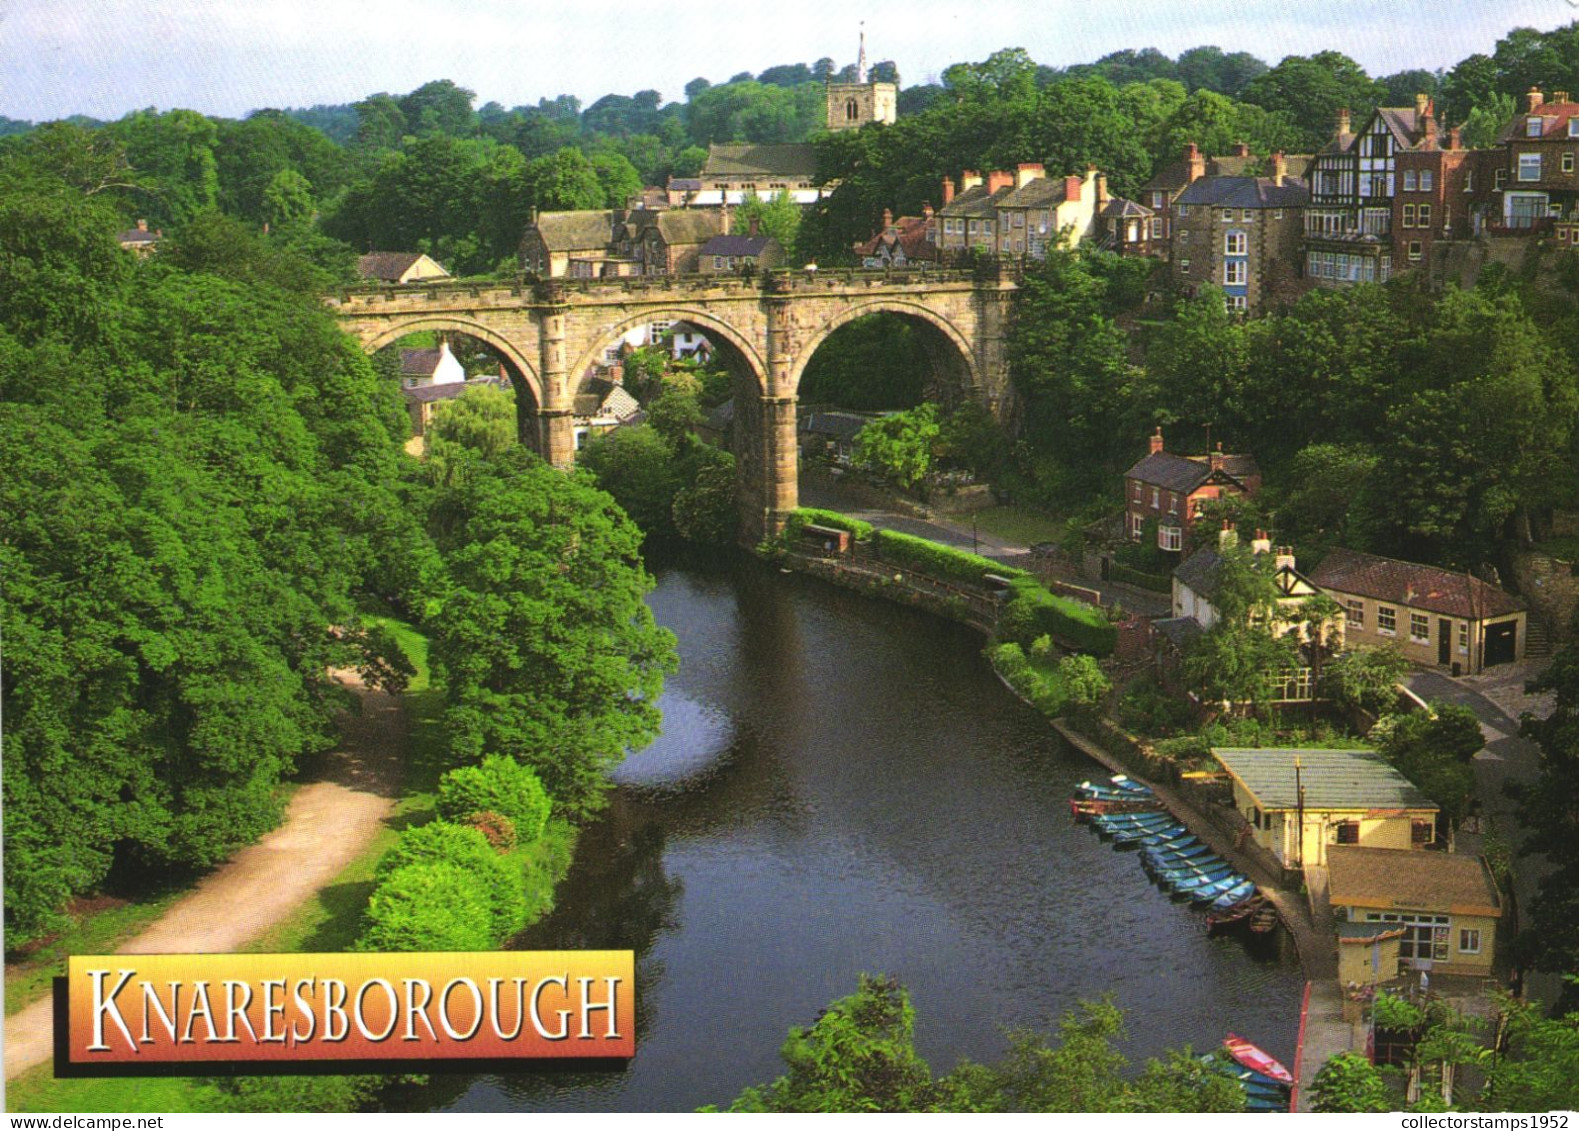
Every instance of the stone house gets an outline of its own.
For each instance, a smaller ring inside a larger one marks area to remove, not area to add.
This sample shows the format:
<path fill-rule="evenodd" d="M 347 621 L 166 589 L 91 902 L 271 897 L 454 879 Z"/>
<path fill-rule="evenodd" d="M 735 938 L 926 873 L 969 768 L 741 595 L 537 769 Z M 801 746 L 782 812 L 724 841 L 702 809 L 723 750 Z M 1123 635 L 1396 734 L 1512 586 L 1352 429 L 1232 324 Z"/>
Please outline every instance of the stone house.
<path fill-rule="evenodd" d="M 1273 155 L 1271 177 L 1200 177 L 1181 191 L 1172 203 L 1173 218 L 1169 257 L 1173 284 L 1178 291 L 1189 296 L 1206 283 L 1222 289 L 1228 308 L 1243 312 L 1261 308 L 1271 301 L 1295 297 L 1300 288 L 1296 268 L 1308 191 L 1298 179 L 1290 176 L 1281 155 Z"/>
<path fill-rule="evenodd" d="M 1579 221 L 1579 108 L 1567 91 L 1556 91 L 1548 100 L 1537 87 L 1528 92 L 1526 109 L 1503 127 L 1493 148 L 1491 168 L 1493 198 L 1484 218 L 1486 230 L 1549 234 L 1555 221 Z"/>
<path fill-rule="evenodd" d="M 1261 473 L 1253 456 L 1223 453 L 1221 444 L 1210 454 L 1195 457 L 1166 452 L 1160 426 L 1150 439 L 1149 452 L 1125 473 L 1125 531 L 1132 540 L 1139 540 L 1147 520 L 1156 520 L 1158 549 L 1180 552 L 1206 500 L 1232 496 L 1253 496 L 1261 487 Z"/>
<path fill-rule="evenodd" d="M 425 436 L 437 407 L 459 397 L 468 389 L 481 386 L 508 388 L 508 378 L 488 376 L 469 381 L 454 381 L 405 387 L 402 391 L 410 419 L 413 441 L 407 448 L 419 456 L 425 448 Z"/>
<path fill-rule="evenodd" d="M 1339 548 L 1331 551 L 1311 573 L 1311 580 L 1345 609 L 1344 646 L 1393 646 L 1410 662 L 1474 675 L 1491 665 L 1516 661 L 1524 655 L 1527 615 L 1523 601 L 1469 574 Z"/>
<path fill-rule="evenodd" d="M 410 389 L 438 385 L 457 384 L 466 381 L 464 366 L 451 352 L 447 341 L 440 339 L 437 348 L 401 349 L 400 354 L 400 371 L 403 387 Z"/>
<path fill-rule="evenodd" d="M 759 234 L 757 222 L 752 220 L 748 235 L 721 234 L 714 236 L 701 246 L 698 252 L 698 271 L 703 274 L 735 274 L 779 266 L 785 259 L 783 249 L 775 238 Z"/>
<path fill-rule="evenodd" d="M 1419 852 L 1336 843 L 1328 848 L 1329 901 L 1340 927 L 1361 924 L 1400 931 L 1396 967 L 1377 971 L 1384 981 L 1407 969 L 1428 970 L 1434 973 L 1490 977 L 1494 966 L 1496 927 L 1504 911 L 1495 881 L 1483 857 L 1436 852 Z M 1346 980 L 1367 981 L 1363 975 Z"/>
<path fill-rule="evenodd" d="M 998 254 L 1044 259 L 1048 251 L 1061 247 L 1073 249 L 1085 241 L 1101 239 L 1105 231 L 1099 217 L 1113 199 L 1107 191 L 1106 176 L 1090 166 L 1084 174 L 1051 179 L 1045 177 L 1042 165 L 1019 165 L 1014 172 L 1015 189 L 998 202 Z M 992 176 L 1007 177 L 1007 172 Z"/>
<path fill-rule="evenodd" d="M 1204 630 L 1211 628 L 1219 619 L 1216 602 L 1223 547 L 1237 544 L 1234 530 L 1230 527 L 1221 531 L 1220 546 L 1199 549 L 1179 564 L 1172 574 L 1172 616 L 1194 618 Z M 1250 544 L 1253 567 L 1270 572 L 1279 592 L 1278 604 L 1282 615 L 1295 616 L 1300 606 L 1319 592 L 1315 584 L 1297 570 L 1294 554 L 1289 547 L 1274 547 L 1266 532 L 1258 531 Z M 1277 635 L 1298 629 L 1296 624 L 1280 623 L 1272 628 Z"/>
<path fill-rule="evenodd" d="M 578 210 L 537 213 L 530 221 L 520 243 L 519 257 L 524 269 L 543 277 L 598 277 L 602 272 L 602 264 L 611 259 L 621 258 L 610 249 L 614 240 L 616 215 L 610 210 Z"/>
<path fill-rule="evenodd" d="M 996 204 L 1015 190 L 1017 174 L 1001 172 L 991 174 L 990 184 L 984 182 L 980 172 L 968 170 L 961 174 L 957 193 L 953 180 L 943 179 L 943 205 L 938 211 L 938 246 L 945 257 L 973 251 L 993 253 L 998 244 Z M 1027 181 L 1037 175 L 1032 170 L 1039 167 L 1025 166 L 1018 175 Z"/>
<path fill-rule="evenodd" d="M 1231 748 L 1213 747 L 1210 753 L 1230 777 L 1234 808 L 1248 820 L 1254 839 L 1286 869 L 1328 865 L 1328 848 L 1339 844 L 1403 850 L 1421 850 L 1435 841 L 1438 806 L 1375 751 L 1355 749 Z"/>
<path fill-rule="evenodd" d="M 117 240 L 121 249 L 133 251 L 139 258 L 152 254 L 162 238 L 162 229 L 150 230 L 146 219 L 138 219 L 134 228 L 120 231 L 117 235 Z"/>
<path fill-rule="evenodd" d="M 1242 177 L 1258 175 L 1266 163 L 1252 153 L 1247 145 L 1239 144 L 1231 155 L 1215 156 L 1204 155 L 1193 142 L 1183 149 L 1182 159 L 1163 166 L 1143 185 L 1139 195 L 1139 203 L 1151 211 L 1149 239 L 1158 254 L 1166 254 L 1173 234 L 1174 202 L 1186 187 L 1204 177 Z M 1287 155 L 1284 160 L 1286 176 L 1303 178 L 1312 159 L 1309 155 Z"/>
<path fill-rule="evenodd" d="M 668 204 L 672 207 L 738 205 L 751 195 L 767 199 L 783 194 L 802 206 L 814 204 L 832 191 L 833 185 L 817 186 L 816 181 L 816 148 L 810 143 L 776 144 L 730 144 L 712 143 L 702 172 L 695 178 L 670 178 L 667 187 Z"/>
<path fill-rule="evenodd" d="M 881 229 L 871 239 L 854 245 L 854 251 L 866 268 L 901 268 L 915 264 L 937 261 L 940 253 L 936 241 L 936 219 L 930 203 L 924 203 L 921 216 L 906 216 L 895 219 L 890 209 L 884 209 Z"/>
<path fill-rule="evenodd" d="M 404 252 L 371 252 L 357 258 L 357 273 L 364 281 L 397 285 L 449 277 L 449 272 L 440 264 L 425 254 Z"/>

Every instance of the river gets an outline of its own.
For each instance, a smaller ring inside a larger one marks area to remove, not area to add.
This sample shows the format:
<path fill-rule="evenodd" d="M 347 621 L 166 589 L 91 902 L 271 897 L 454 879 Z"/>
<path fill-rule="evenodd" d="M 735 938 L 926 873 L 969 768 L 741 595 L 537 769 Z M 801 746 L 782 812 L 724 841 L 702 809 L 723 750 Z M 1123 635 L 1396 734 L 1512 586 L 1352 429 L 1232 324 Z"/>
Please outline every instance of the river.
<path fill-rule="evenodd" d="M 1256 954 L 1238 939 L 1207 939 L 1200 912 L 1170 902 L 1146 880 L 1133 853 L 1118 852 L 1070 819 L 1066 802 L 1075 783 L 1101 772 L 1002 687 L 981 657 L 978 635 L 916 611 L 867 599 L 742 557 L 726 564 L 659 567 L 650 607 L 678 636 L 682 667 L 665 690 L 663 736 L 620 768 L 618 793 L 608 813 L 584 833 L 555 912 L 515 941 L 526 948 L 633 948 L 637 953 L 638 1055 L 621 1073 L 435 1078 L 418 1102 L 442 1110 L 681 1110 L 730 1101 L 742 1088 L 779 1075 L 778 1050 L 790 1025 L 808 1025 L 829 1001 L 854 991 L 860 972 L 895 974 L 909 988 L 917 1013 L 917 1047 L 939 1074 L 963 1057 L 993 1060 L 1005 1049 L 1004 1026 L 1052 1027 L 1062 1012 L 1110 990 L 1128 1017 L 1127 1055 L 1136 1062 L 1187 1042 L 1204 1051 L 1235 1030 L 1292 1064 L 1302 980 L 1292 954 Z"/>

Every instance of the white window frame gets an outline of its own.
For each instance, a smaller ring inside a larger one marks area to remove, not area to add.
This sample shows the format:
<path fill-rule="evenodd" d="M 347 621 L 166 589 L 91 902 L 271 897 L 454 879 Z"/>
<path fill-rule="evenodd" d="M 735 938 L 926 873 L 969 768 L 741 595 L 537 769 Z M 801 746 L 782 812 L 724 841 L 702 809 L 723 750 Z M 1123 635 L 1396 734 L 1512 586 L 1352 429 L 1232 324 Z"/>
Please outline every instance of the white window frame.
<path fill-rule="evenodd" d="M 1459 927 L 1458 950 L 1460 954 L 1480 954 L 1482 949 L 1482 934 L 1480 928 Z M 1466 945 L 1472 942 L 1474 945 Z"/>
<path fill-rule="evenodd" d="M 1224 254 L 1230 256 L 1243 256 L 1248 254 L 1248 238 L 1247 233 L 1237 230 L 1230 230 L 1224 234 Z"/>
<path fill-rule="evenodd" d="M 1248 263 L 1241 259 L 1225 260 L 1223 278 L 1225 286 L 1243 286 L 1248 284 Z"/>
<path fill-rule="evenodd" d="M 1405 228 L 1411 228 L 1415 226 L 1416 206 L 1411 203 L 1405 203 L 1402 207 L 1402 213 L 1401 226 Z"/>
<path fill-rule="evenodd" d="M 1457 649 L 1460 654 L 1467 655 L 1469 650 L 1469 624 L 1466 620 L 1458 623 L 1457 640 Z"/>
<path fill-rule="evenodd" d="M 1431 205 L 1423 203 L 1418 206 L 1417 215 L 1417 226 L 1421 228 L 1429 228 L 1431 224 Z"/>
<path fill-rule="evenodd" d="M 1430 628 L 1430 615 L 1412 612 L 1409 615 L 1409 638 L 1411 642 L 1427 644 L 1431 641 Z"/>
<path fill-rule="evenodd" d="M 1229 208 L 1225 208 L 1221 210 L 1221 218 L 1223 222 L 1231 223 L 1233 220 L 1233 210 Z"/>
<path fill-rule="evenodd" d="M 1187 258 L 1179 260 L 1179 268 L 1181 273 L 1190 273 L 1190 267 L 1191 261 Z"/>
<path fill-rule="evenodd" d="M 1575 169 L 1575 155 L 1571 152 L 1566 152 L 1561 155 L 1560 168 L 1563 173 L 1572 173 Z"/>
<path fill-rule="evenodd" d="M 1377 605 L 1377 634 L 1387 636 L 1396 636 L 1397 609 L 1391 606 Z M 1390 623 L 1391 627 L 1386 626 Z"/>
<path fill-rule="evenodd" d="M 1190 206 L 1187 204 L 1179 204 L 1177 210 L 1177 214 L 1181 217 L 1188 217 L 1190 210 Z"/>
<path fill-rule="evenodd" d="M 1542 154 L 1538 152 L 1530 153 L 1520 152 L 1518 156 L 1518 182 L 1523 183 L 1539 182 L 1542 178 Z"/>
<path fill-rule="evenodd" d="M 1423 245 L 1422 241 L 1415 240 L 1408 243 L 1407 250 L 1407 257 L 1412 262 L 1417 262 L 1423 258 Z"/>
<path fill-rule="evenodd" d="M 1544 125 L 1542 118 L 1538 116 L 1529 116 L 1526 122 L 1526 137 L 1533 138 L 1542 136 Z"/>
<path fill-rule="evenodd" d="M 1158 525 L 1158 549 L 1165 551 L 1176 552 L 1182 550 L 1182 528 L 1178 526 Z"/>
<path fill-rule="evenodd" d="M 1365 621 L 1364 604 L 1363 600 L 1348 600 L 1345 605 L 1346 627 L 1363 629 Z"/>
<path fill-rule="evenodd" d="M 1434 170 L 1422 170 L 1419 174 L 1419 191 L 1426 192 L 1434 191 Z"/>
<path fill-rule="evenodd" d="M 1151 508 L 1154 510 L 1160 510 L 1160 488 L 1153 486 L 1151 489 Z"/>
<path fill-rule="evenodd" d="M 1133 539 L 1139 539 L 1143 531 L 1144 519 L 1140 514 L 1130 514 L 1130 537 Z"/>
<path fill-rule="evenodd" d="M 1417 191 L 1417 175 L 1416 171 L 1411 169 L 1402 171 L 1403 185 L 1403 191 Z"/>
<path fill-rule="evenodd" d="M 1245 313 L 1248 309 L 1248 296 L 1241 294 L 1232 294 L 1230 295 L 1225 295 L 1225 306 L 1229 311 L 1237 313 Z"/>
<path fill-rule="evenodd" d="M 1254 213 L 1252 209 L 1246 208 L 1241 210 L 1241 222 L 1246 223 L 1254 222 Z"/>

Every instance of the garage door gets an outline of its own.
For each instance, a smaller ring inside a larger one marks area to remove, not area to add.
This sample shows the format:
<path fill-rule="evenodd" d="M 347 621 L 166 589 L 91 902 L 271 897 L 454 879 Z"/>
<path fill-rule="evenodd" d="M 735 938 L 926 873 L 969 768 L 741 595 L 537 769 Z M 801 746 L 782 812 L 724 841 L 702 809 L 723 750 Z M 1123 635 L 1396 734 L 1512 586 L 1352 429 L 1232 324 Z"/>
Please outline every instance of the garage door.
<path fill-rule="evenodd" d="M 1484 665 L 1489 666 L 1514 661 L 1516 654 L 1517 621 L 1489 623 L 1486 628 Z"/>

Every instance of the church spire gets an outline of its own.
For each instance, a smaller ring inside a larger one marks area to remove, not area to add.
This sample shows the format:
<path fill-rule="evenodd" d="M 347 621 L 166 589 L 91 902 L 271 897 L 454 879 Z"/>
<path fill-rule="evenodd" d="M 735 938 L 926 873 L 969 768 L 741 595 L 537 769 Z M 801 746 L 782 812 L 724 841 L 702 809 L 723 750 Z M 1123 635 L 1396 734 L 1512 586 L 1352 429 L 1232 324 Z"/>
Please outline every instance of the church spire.
<path fill-rule="evenodd" d="M 856 82 L 864 85 L 868 80 L 867 73 L 867 66 L 864 35 L 864 20 L 860 25 L 859 52 L 858 50 Z"/>

